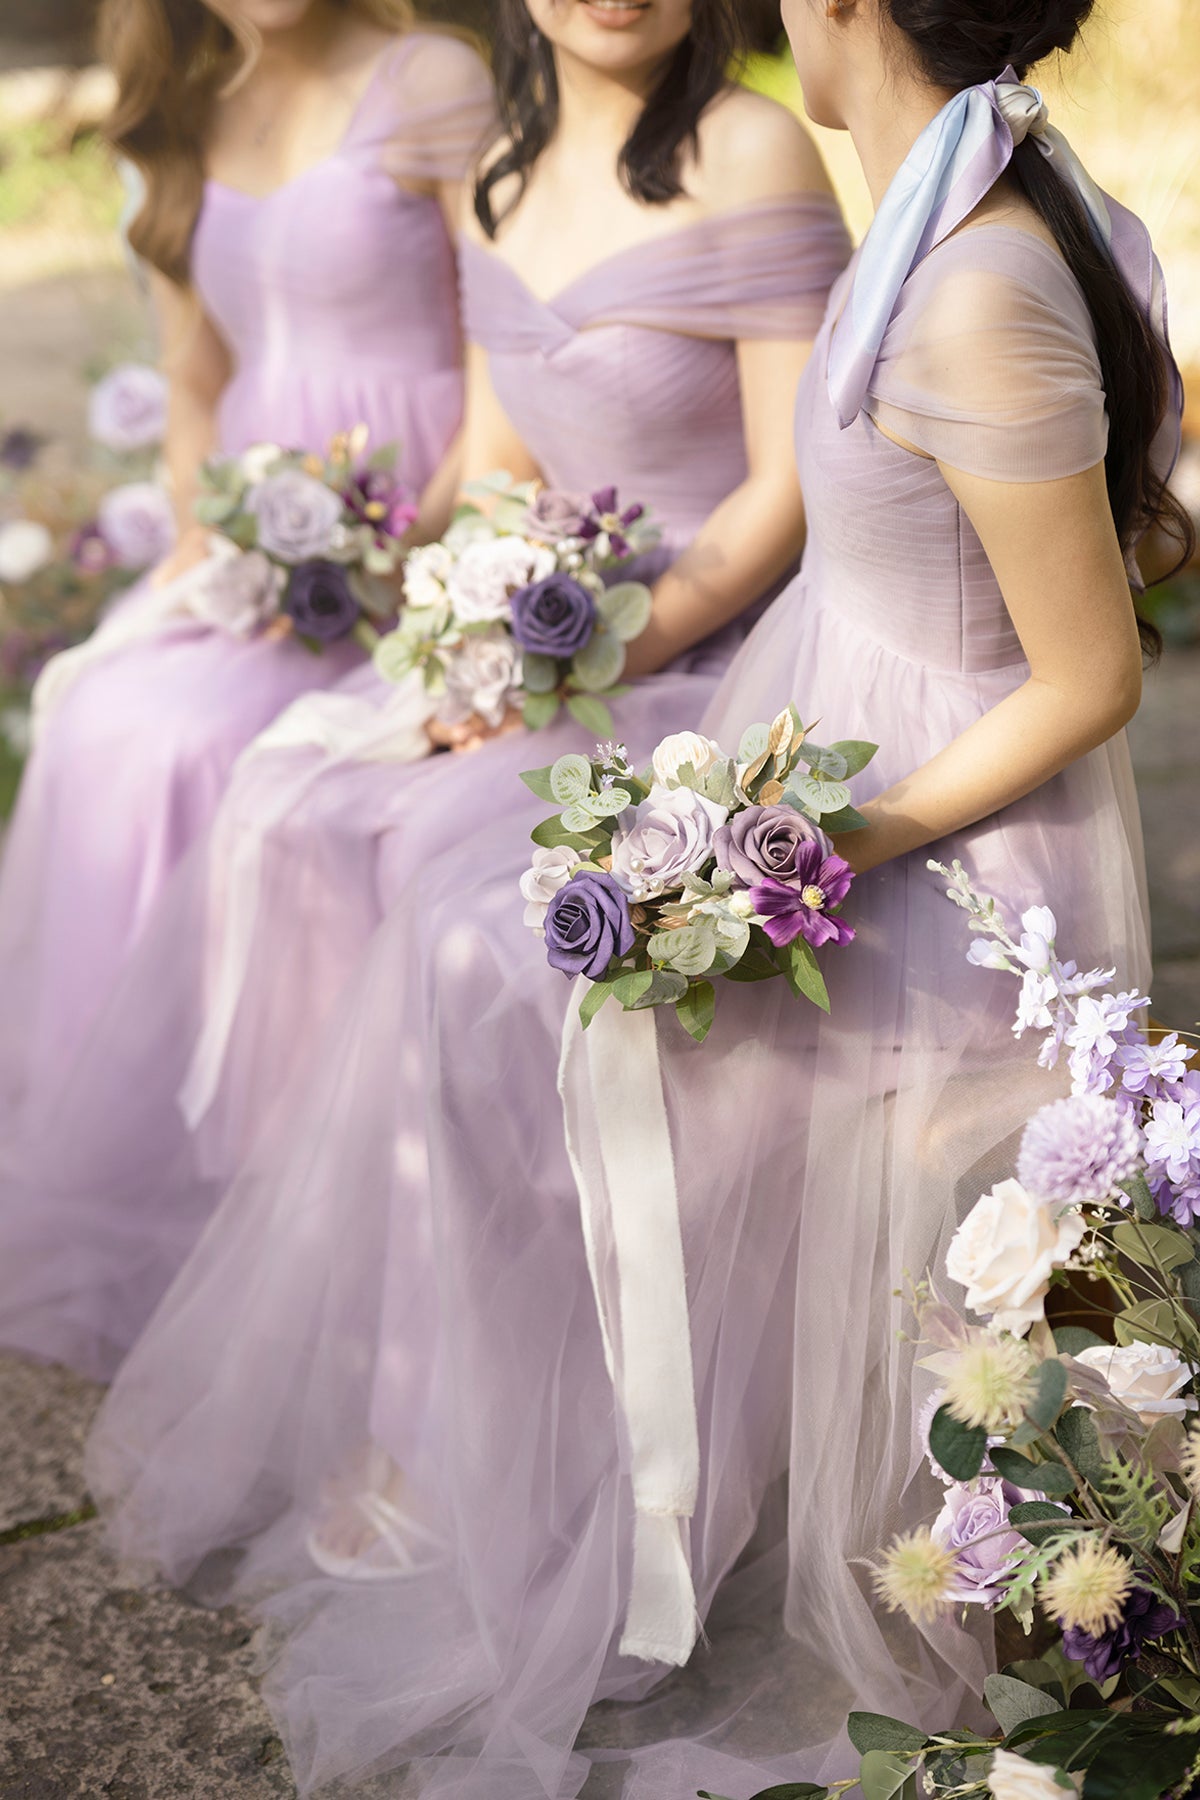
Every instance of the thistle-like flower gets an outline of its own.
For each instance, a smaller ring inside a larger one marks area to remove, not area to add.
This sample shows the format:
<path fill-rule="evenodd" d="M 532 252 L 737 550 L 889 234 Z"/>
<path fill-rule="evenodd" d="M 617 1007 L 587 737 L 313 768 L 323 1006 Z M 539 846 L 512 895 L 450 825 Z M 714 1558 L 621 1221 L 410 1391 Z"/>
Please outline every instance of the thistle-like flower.
<path fill-rule="evenodd" d="M 885 1554 L 883 1565 L 873 1571 L 873 1581 L 877 1594 L 890 1611 L 903 1611 L 916 1622 L 934 1619 L 945 1606 L 955 1570 L 955 1554 L 936 1543 L 927 1529 L 896 1537 Z"/>
<path fill-rule="evenodd" d="M 1120 1624 L 1133 1583 L 1130 1564 L 1120 1553 L 1091 1536 L 1086 1536 L 1061 1556 L 1041 1584 L 1040 1597 L 1044 1610 L 1059 1621 L 1065 1631 L 1079 1630 L 1097 1638 Z"/>
<path fill-rule="evenodd" d="M 1018 1338 L 981 1334 L 965 1347 L 948 1370 L 945 1379 L 945 1402 L 953 1417 L 966 1426 L 996 1432 L 1019 1424 L 1035 1394 L 1034 1360 L 1027 1344 Z"/>

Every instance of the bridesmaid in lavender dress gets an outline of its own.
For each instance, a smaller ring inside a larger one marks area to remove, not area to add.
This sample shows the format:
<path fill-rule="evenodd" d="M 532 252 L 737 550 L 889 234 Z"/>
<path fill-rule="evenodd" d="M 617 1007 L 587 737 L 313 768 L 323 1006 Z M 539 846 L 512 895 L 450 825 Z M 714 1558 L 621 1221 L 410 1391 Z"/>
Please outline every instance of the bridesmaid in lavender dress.
<path fill-rule="evenodd" d="M 996 1172 L 1041 1083 L 1010 1031 L 1007 984 L 965 964 L 963 932 L 925 858 L 955 856 L 1010 909 L 1048 900 L 1083 958 L 1114 963 L 1131 986 L 1148 972 L 1141 850 L 1124 726 L 1139 701 L 1141 656 L 1127 563 L 1148 523 L 1171 516 L 1162 485 L 1177 440 L 1178 397 L 1157 270 L 1144 227 L 1091 185 L 1020 76 L 1044 54 L 1073 45 L 1084 1 L 962 0 L 788 0 L 788 21 L 812 111 L 852 131 L 880 209 L 862 252 L 837 290 L 800 390 L 796 435 L 811 529 L 803 572 L 747 639 L 701 725 L 724 743 L 788 701 L 884 748 L 858 795 L 871 823 L 843 847 L 863 872 L 851 908 L 859 939 L 831 965 L 832 1017 L 799 1006 L 779 983 L 723 993 L 710 1042 L 696 1047 L 670 1017 L 600 1013 L 581 1049 L 571 995 L 520 923 L 513 821 L 415 867 L 276 1142 L 263 1146 L 117 1382 L 92 1448 L 92 1473 L 128 1551 L 216 1593 L 229 1583 L 217 1546 L 241 1549 L 240 1583 L 275 1582 L 269 1696 L 304 1791 L 405 1763 L 396 1791 L 464 1800 L 568 1800 L 585 1786 L 589 1740 L 625 1747 L 637 1800 L 853 1775 L 842 1721 L 852 1705 L 945 1729 L 983 1683 L 991 1648 L 946 1616 L 923 1633 L 875 1613 L 867 1563 L 893 1530 L 928 1514 L 934 1497 L 915 1422 L 925 1394 L 894 1291 L 920 1272 Z M 334 1467 L 368 1528 L 341 1580 L 306 1573 L 299 1547 L 321 1473 Z M 607 1186 L 605 1147 L 622 1131 L 645 1156 L 639 1199 L 678 1205 L 683 1264 L 638 1262 L 638 1208 Z M 592 1228 L 585 1241 L 567 1151 L 549 1116 L 565 1018 L 567 1126 Z M 689 1659 L 653 1706 L 605 1708 L 577 1738 L 593 1700 L 638 1700 Z M 375 1445 L 355 1494 L 350 1459 L 360 1434 Z M 630 1086 L 626 1061 L 650 1047 L 652 1081 Z M 774 1706 L 754 1705 L 757 1674 L 778 1682 Z"/>
<path fill-rule="evenodd" d="M 809 138 L 786 111 L 727 82 L 726 15 L 712 4 L 687 34 L 687 7 L 672 4 L 653 23 L 708 87 L 679 108 L 682 75 L 669 83 L 659 110 L 674 135 L 630 181 L 669 188 L 677 150 L 687 182 L 662 205 L 635 198 L 617 178 L 617 151 L 642 114 L 642 99 L 615 84 L 602 59 L 631 51 L 609 22 L 584 21 L 584 55 L 568 61 L 558 151 L 533 154 L 519 205 L 513 175 L 481 183 L 481 212 L 499 215 L 494 243 L 480 224 L 462 243 L 464 305 L 471 346 L 464 456 L 467 472 L 542 470 L 554 485 L 587 493 L 610 481 L 651 507 L 664 535 L 642 572 L 655 583 L 655 624 L 635 651 L 646 674 L 616 705 L 621 733 L 640 744 L 702 712 L 746 628 L 735 612 L 787 574 L 803 539 L 803 508 L 790 452 L 792 391 L 850 244 Z M 523 766 L 591 741 L 570 719 L 532 739 L 524 730 L 492 737 L 475 753 L 397 765 L 391 744 L 409 728 L 410 700 L 365 671 L 291 711 L 240 766 L 211 838 L 180 870 L 87 1048 L 36 1127 L 0 1146 L 0 1341 L 108 1374 L 141 1328 L 269 1112 L 289 1112 L 290 1078 L 409 873 L 484 825 L 515 813 L 514 844 L 525 841 Z M 240 857 L 270 821 L 244 988 L 200 1132 L 190 1135 L 177 1096 L 205 1013 L 211 957 L 241 924 Z M 526 97 L 545 71 L 527 69 L 527 21 L 499 63 Z M 301 740 L 314 720 L 348 746 L 335 756 Z M 664 51 L 653 41 L 632 51 L 657 71 Z M 524 129 L 540 144 L 540 113 Z M 669 648 L 653 639 L 670 622 Z M 695 122 L 700 158 L 687 146 Z"/>
<path fill-rule="evenodd" d="M 398 440 L 402 478 L 426 494 L 426 526 L 440 531 L 455 472 L 447 460 L 461 418 L 462 358 L 451 235 L 464 174 L 490 129 L 492 88 L 480 58 L 458 38 L 412 29 L 407 0 L 238 0 L 210 8 L 201 0 L 108 0 L 103 37 L 120 86 L 113 141 L 142 171 L 149 191 L 130 238 L 154 274 L 171 389 L 167 450 L 183 534 L 178 552 L 83 648 L 50 670 L 39 735 L 5 856 L 0 902 L 0 1117 L 38 1100 L 63 1074 L 183 852 L 206 827 L 242 748 L 291 700 L 347 671 L 350 651 L 315 657 L 297 642 L 238 638 L 171 609 L 175 578 L 204 556 L 204 533 L 189 523 L 199 461 L 215 450 L 236 454 L 261 441 L 324 449 L 334 433 L 365 422 L 376 445 Z"/>

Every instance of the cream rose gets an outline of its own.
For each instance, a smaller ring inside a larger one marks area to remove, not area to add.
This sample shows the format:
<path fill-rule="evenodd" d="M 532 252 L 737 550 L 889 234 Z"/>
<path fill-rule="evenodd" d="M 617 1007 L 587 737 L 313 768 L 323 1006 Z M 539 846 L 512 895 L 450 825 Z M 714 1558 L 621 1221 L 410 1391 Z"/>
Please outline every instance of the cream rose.
<path fill-rule="evenodd" d="M 668 736 L 660 743 L 653 755 L 653 769 L 656 780 L 665 787 L 677 786 L 679 769 L 690 763 L 698 777 L 703 777 L 722 757 L 721 747 L 712 740 L 695 732 L 685 731 Z"/>
<path fill-rule="evenodd" d="M 531 868 L 521 877 L 520 892 L 527 903 L 524 914 L 524 925 L 542 933 L 546 914 L 552 900 L 571 878 L 583 860 L 577 852 L 565 846 L 551 848 L 539 847 L 534 850 Z"/>
<path fill-rule="evenodd" d="M 1030 1194 L 1018 1181 L 1010 1179 L 1000 1183 L 978 1201 L 951 1240 L 945 1263 L 947 1275 L 967 1289 L 966 1305 L 980 1317 L 990 1317 L 996 1327 L 1021 1335 L 1044 1316 L 1044 1302 L 1053 1272 L 1065 1264 L 1082 1240 L 1087 1227 L 1079 1214 L 1069 1213 Z"/>
<path fill-rule="evenodd" d="M 1047 1766 L 1033 1763 L 1018 1755 L 1004 1750 L 997 1750 L 993 1757 L 989 1774 L 989 1784 L 994 1800 L 1066 1800 L 1066 1796 L 1081 1794 L 1083 1775 L 1071 1776 Z"/>
<path fill-rule="evenodd" d="M 513 593 L 547 577 L 557 567 L 554 552 L 514 535 L 472 543 L 461 554 L 447 581 L 447 588 L 457 619 L 464 623 L 477 623 L 507 620 L 511 615 L 510 599 Z"/>
<path fill-rule="evenodd" d="M 17 519 L 0 526 L 0 580 L 19 585 L 29 580 L 50 562 L 53 556 L 53 539 L 45 526 L 36 521 Z"/>
<path fill-rule="evenodd" d="M 1113 1396 L 1149 1426 L 1163 1416 L 1183 1417 L 1197 1406 L 1195 1399 L 1181 1395 L 1180 1391 L 1189 1381 L 1191 1372 L 1175 1351 L 1167 1346 L 1136 1341 L 1127 1347 L 1095 1346 L 1078 1353 L 1074 1359 L 1099 1373 L 1107 1383 Z"/>

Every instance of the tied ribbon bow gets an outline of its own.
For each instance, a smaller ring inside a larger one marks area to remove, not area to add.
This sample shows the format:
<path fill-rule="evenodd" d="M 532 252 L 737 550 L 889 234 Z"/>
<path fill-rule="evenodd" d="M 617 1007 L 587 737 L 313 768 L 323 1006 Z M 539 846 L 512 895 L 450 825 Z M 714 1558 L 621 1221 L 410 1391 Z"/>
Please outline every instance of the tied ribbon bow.
<path fill-rule="evenodd" d="M 1170 357 L 1166 301 L 1161 270 L 1144 224 L 1097 187 L 1062 133 L 1051 125 L 1041 92 L 1020 82 L 1011 66 L 997 79 L 957 94 L 923 131 L 891 183 L 859 251 L 848 300 L 832 331 L 827 380 L 836 416 L 843 430 L 855 422 L 866 404 L 874 374 L 903 286 L 917 265 L 973 213 L 1010 164 L 1015 148 L 1029 137 L 1079 197 L 1098 242 L 1107 250 Z M 1174 371 L 1178 412 L 1183 392 Z M 1178 453 L 1177 433 L 1173 451 L 1168 447 L 1169 467 Z"/>

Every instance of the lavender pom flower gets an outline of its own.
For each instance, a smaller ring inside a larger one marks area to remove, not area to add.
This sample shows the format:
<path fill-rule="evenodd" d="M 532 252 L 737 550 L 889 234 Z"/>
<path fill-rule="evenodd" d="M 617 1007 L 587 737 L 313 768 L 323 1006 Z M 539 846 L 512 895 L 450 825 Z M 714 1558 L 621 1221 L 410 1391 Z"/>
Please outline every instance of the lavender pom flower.
<path fill-rule="evenodd" d="M 792 806 L 777 805 L 767 807 L 749 806 L 737 813 L 715 834 L 713 847 L 718 867 L 732 873 L 740 887 L 750 887 L 768 878 L 789 884 L 796 881 L 801 860 L 807 870 L 811 859 L 800 855 L 805 846 L 818 845 L 823 856 L 829 856 L 832 847 L 826 835 Z"/>
<path fill-rule="evenodd" d="M 568 575 L 555 573 L 518 591 L 511 598 L 512 634 L 525 651 L 558 659 L 569 659 L 589 642 L 595 629 L 596 605 L 588 590 Z"/>
<path fill-rule="evenodd" d="M 1022 1186 L 1042 1199 L 1065 1206 L 1106 1200 L 1137 1171 L 1141 1144 L 1136 1124 L 1115 1101 L 1096 1095 L 1077 1095 L 1043 1106 L 1025 1128 L 1018 1157 L 1017 1174 Z"/>
<path fill-rule="evenodd" d="M 569 976 L 582 974 L 592 981 L 603 979 L 613 958 L 624 956 L 632 948 L 634 937 L 627 897 L 617 882 L 607 873 L 585 868 L 571 878 L 550 902 L 543 922 L 549 963 Z"/>
<path fill-rule="evenodd" d="M 853 941 L 857 933 L 828 910 L 842 902 L 855 879 L 849 864 L 836 855 L 825 856 L 822 846 L 815 842 L 801 845 L 796 852 L 794 871 L 786 883 L 771 878 L 749 889 L 749 896 L 757 914 L 761 917 L 766 935 L 777 948 L 788 946 L 801 936 L 816 949 L 830 941 L 841 946 Z"/>
<path fill-rule="evenodd" d="M 344 566 L 324 559 L 312 559 L 301 563 L 292 571 L 283 600 L 283 611 L 292 618 L 298 632 L 321 643 L 330 643 L 348 636 L 358 622 L 360 611 Z"/>
<path fill-rule="evenodd" d="M 1144 1588 L 1134 1587 L 1125 1604 L 1124 1615 L 1115 1627 L 1102 1635 L 1095 1636 L 1078 1627 L 1064 1631 L 1063 1650 L 1071 1660 L 1082 1663 L 1091 1680 L 1101 1683 L 1118 1674 L 1128 1663 L 1139 1659 L 1146 1644 L 1184 1626 L 1184 1620 L 1174 1609 Z"/>

